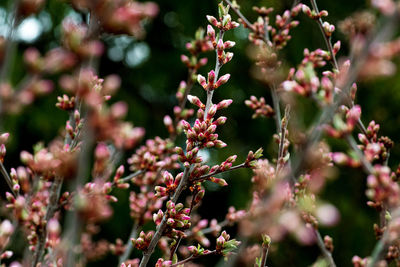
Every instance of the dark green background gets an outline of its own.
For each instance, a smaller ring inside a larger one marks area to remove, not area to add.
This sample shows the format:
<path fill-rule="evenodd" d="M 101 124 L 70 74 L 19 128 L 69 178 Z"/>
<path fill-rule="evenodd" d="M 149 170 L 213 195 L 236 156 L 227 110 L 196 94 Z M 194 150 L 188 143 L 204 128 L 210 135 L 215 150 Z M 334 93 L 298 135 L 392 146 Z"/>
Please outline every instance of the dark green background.
<path fill-rule="evenodd" d="M 186 53 L 184 46 L 187 41 L 191 40 L 198 27 L 206 27 L 207 23 L 205 16 L 209 14 L 216 15 L 218 2 L 210 0 L 194 1 L 168 0 L 156 1 L 161 11 L 154 21 L 146 26 L 148 34 L 144 40 L 130 40 L 125 51 L 143 41 L 150 49 L 149 57 L 141 64 L 133 68 L 126 65 L 123 60 L 116 62 L 109 59 L 106 52 L 100 62 L 99 73 L 102 77 L 115 72 L 122 77 L 122 87 L 113 101 L 123 100 L 128 102 L 129 106 L 128 120 L 139 126 L 146 127 L 146 138 L 166 137 L 167 133 L 161 120 L 166 113 L 172 116 L 172 108 L 176 104 L 175 93 L 180 81 L 186 79 L 186 69 L 180 61 L 180 54 Z M 231 73 L 230 82 L 216 91 L 215 101 L 231 98 L 235 101 L 229 110 L 221 112 L 229 118 L 227 124 L 220 128 L 220 137 L 230 146 L 221 150 L 211 150 L 211 161 L 217 163 L 232 154 L 238 154 L 238 162 L 243 161 L 249 149 L 254 150 L 261 146 L 265 149 L 265 157 L 271 160 L 275 157 L 277 148 L 272 142 L 272 136 L 275 131 L 274 120 L 257 119 L 251 120 L 252 111 L 242 103 L 252 95 L 263 96 L 270 102 L 269 89 L 251 78 L 249 71 L 252 65 L 246 52 L 249 44 L 242 29 L 237 29 L 232 33 L 227 34 L 226 38 L 238 43 L 232 50 L 235 54 L 232 62 L 222 68 L 222 73 Z M 322 228 L 321 233 L 333 236 L 335 248 L 333 255 L 338 266 L 351 266 L 352 255 L 366 256 L 370 254 L 375 243 L 372 225 L 378 218 L 376 212 L 365 205 L 365 175 L 359 170 L 341 168 L 337 179 L 328 182 L 321 198 L 332 203 L 340 210 L 341 218 L 339 225 L 328 229 Z M 40 99 L 17 115 L 8 115 L 3 119 L 5 131 L 10 132 L 11 138 L 5 164 L 7 168 L 19 166 L 19 151 L 26 150 L 31 151 L 34 144 L 40 141 L 49 142 L 57 135 L 67 119 L 67 115 L 55 107 L 56 96 L 63 93 L 57 84 L 55 91 L 50 95 Z M 400 87 L 399 78 L 395 77 L 382 79 L 367 83 L 359 83 L 357 101 L 363 108 L 362 120 L 367 124 L 372 118 L 381 125 L 381 134 L 390 136 L 396 144 L 398 140 L 400 115 L 397 109 L 400 98 Z M 229 206 L 233 205 L 238 209 L 247 207 L 251 196 L 251 171 L 241 170 L 225 176 L 230 186 L 225 188 L 209 187 L 203 205 L 199 211 L 204 217 L 222 220 Z M 52 0 L 47 2 L 45 9 L 51 16 L 53 23 L 52 30 L 44 33 L 33 44 L 20 43 L 11 74 L 13 84 L 23 77 L 26 70 L 21 61 L 23 50 L 32 45 L 44 53 L 58 43 L 60 22 L 70 9 L 68 5 L 60 1 Z M 292 40 L 281 56 L 289 66 L 295 66 L 301 61 L 303 49 L 325 48 L 321 34 L 316 24 L 300 14 L 300 26 L 292 31 Z M 307 266 L 312 264 L 320 254 L 316 246 L 300 247 L 293 238 L 289 237 L 277 246 L 268 258 L 269 266 Z M 119 236 L 126 240 L 130 232 L 131 222 L 129 217 L 127 192 L 117 191 L 120 201 L 116 204 L 115 216 L 105 224 L 101 237 L 113 241 Z M 336 23 L 355 11 L 359 11 L 368 7 L 365 1 L 357 0 L 350 1 L 339 0 L 335 1 L 318 1 L 320 9 L 327 9 L 329 13 L 328 22 Z M 238 1 L 242 8 L 242 12 L 253 22 L 257 17 L 251 10 L 252 5 L 275 6 L 278 13 L 291 6 L 291 1 Z M 316 107 L 305 100 L 301 110 L 296 110 L 304 118 L 304 122 L 312 122 L 316 113 Z M 338 31 L 332 38 L 342 40 L 342 50 L 339 57 L 348 53 L 345 37 Z M 396 145 L 391 154 L 390 165 L 396 169 L 399 158 L 399 150 Z M 344 142 L 332 140 L 333 151 L 342 151 L 347 149 Z M 211 53 L 208 65 L 199 71 L 204 75 L 213 67 L 215 54 Z M 204 91 L 196 84 L 191 93 L 205 99 Z M 114 41 L 114 36 L 104 36 L 104 43 L 110 47 Z M 109 256 L 103 264 L 115 264 L 115 259 Z M 9 7 L 12 0 L 0 2 L 0 6 Z M 215 266 L 215 262 L 205 260 L 208 266 Z M 98 261 L 90 266 L 101 266 Z M 48 77 L 56 81 L 57 77 Z M 6 185 L 2 181 L 2 189 Z M 229 229 L 233 234 L 235 229 Z"/>

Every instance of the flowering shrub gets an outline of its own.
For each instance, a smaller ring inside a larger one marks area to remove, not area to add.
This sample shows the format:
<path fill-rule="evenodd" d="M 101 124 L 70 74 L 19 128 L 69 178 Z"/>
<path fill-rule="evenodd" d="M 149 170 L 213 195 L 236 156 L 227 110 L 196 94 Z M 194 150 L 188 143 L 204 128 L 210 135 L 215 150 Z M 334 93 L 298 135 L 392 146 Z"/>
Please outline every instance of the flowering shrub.
<path fill-rule="evenodd" d="M 369 10 L 354 13 L 337 24 L 351 54 L 346 55 L 327 10 L 320 10 L 315 0 L 307 2 L 293 1 L 289 9 L 281 11 L 270 6 L 254 6 L 252 12 L 228 0 L 213 4 L 214 9 L 204 19 L 193 40 L 186 42 L 180 58 L 188 77 L 179 83 L 171 109 L 159 115 L 160 103 L 151 87 L 141 89 L 139 99 L 155 103 L 154 116 L 165 128 L 159 133 L 154 121 L 142 128 L 139 120 L 133 124 L 128 116 L 143 104 L 139 101 L 130 103 L 120 100 L 124 95 L 116 91 L 131 77 L 103 71 L 106 54 L 118 62 L 118 51 L 147 37 L 151 39 L 151 29 L 163 11 L 156 3 L 121 0 L 69 0 L 57 3 L 71 14 L 61 18 L 55 40 L 45 49 L 39 46 L 23 47 L 20 59 L 14 59 L 18 54 L 16 33 L 26 20 L 51 14 L 53 1 L 14 0 L 7 15 L 7 34 L 0 38 L 0 129 L 0 169 L 4 182 L 4 197 L 0 204 L 0 263 L 4 266 L 95 266 L 101 263 L 115 266 L 209 266 L 219 264 L 225 266 L 267 266 L 268 262 L 278 265 L 338 266 L 352 262 L 353 266 L 400 266 L 400 168 L 395 161 L 398 154 L 393 141 L 380 133 L 381 126 L 369 116 L 364 116 L 364 105 L 359 99 L 358 86 L 395 74 L 399 40 L 395 37 L 400 5 L 392 0 L 371 0 Z M 31 140 L 30 132 L 19 133 L 9 121 L 23 117 L 38 105 L 41 120 L 50 120 L 58 111 L 57 125 L 61 130 L 37 143 Z M 299 32 L 308 28 L 319 29 L 320 48 L 295 47 L 302 57 L 297 61 L 286 58 Z M 360 210 L 368 210 L 372 218 L 361 218 L 361 228 L 351 232 L 349 225 L 360 218 L 337 200 L 354 201 Z M 337 176 L 361 181 L 357 192 L 343 191 L 341 181 L 332 181 Z M 241 146 L 228 144 L 236 134 L 233 128 L 248 135 Z M 174 28 L 177 22 L 176 13 L 164 14 L 164 22 Z M 245 75 L 244 89 L 233 92 L 235 79 Z M 250 73 L 242 68 L 237 72 L 234 67 L 248 61 L 247 54 L 251 61 Z M 144 55 L 144 49 L 131 52 L 135 57 L 124 61 L 128 64 Z M 235 119 L 235 105 L 239 107 L 241 115 L 255 120 Z M 262 94 L 252 95 L 251 84 L 265 89 Z M 19 75 L 13 76 L 15 62 L 23 61 Z M 270 125 L 272 134 L 266 138 L 261 125 Z M 354 241 L 368 249 L 349 249 Z M 330 187 L 339 189 L 331 197 L 326 192 Z M 109 48 L 118 41 L 122 45 Z M 158 82 L 155 74 L 151 79 Z"/>

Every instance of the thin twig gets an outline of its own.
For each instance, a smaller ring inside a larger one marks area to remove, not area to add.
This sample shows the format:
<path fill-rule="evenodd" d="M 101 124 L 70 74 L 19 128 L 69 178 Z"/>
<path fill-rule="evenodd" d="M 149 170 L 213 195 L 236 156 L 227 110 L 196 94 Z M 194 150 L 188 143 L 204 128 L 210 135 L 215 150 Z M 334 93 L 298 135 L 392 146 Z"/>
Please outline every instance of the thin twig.
<path fill-rule="evenodd" d="M 13 189 L 13 185 L 12 180 L 5 168 L 3 162 L 0 161 L 0 171 L 2 174 L 10 189 L 10 191 L 13 195 L 14 197 L 18 197 L 17 196 Z"/>
<path fill-rule="evenodd" d="M 200 255 L 196 256 L 192 255 L 185 259 L 169 266 L 174 267 L 181 265 L 185 263 L 193 260 L 194 259 L 206 256 L 217 254 L 217 252 L 218 251 L 214 250 L 212 251 L 211 251 L 207 253 Z"/>
<path fill-rule="evenodd" d="M 127 243 L 124 253 L 119 257 L 119 261 L 118 266 L 119 266 L 126 261 L 129 257 L 132 251 L 133 247 L 133 245 L 131 241 L 132 238 L 136 238 L 138 230 L 138 225 L 136 221 L 133 226 L 129 237 Z"/>
<path fill-rule="evenodd" d="M 145 170 L 139 170 L 123 178 L 119 179 L 117 183 L 115 182 L 112 183 L 113 187 L 114 186 L 118 183 L 125 183 L 131 181 L 132 179 L 145 173 L 147 170 L 143 169 Z"/>
<path fill-rule="evenodd" d="M 260 267 L 265 267 L 266 265 L 267 258 L 268 256 L 269 246 L 265 246 L 264 248 L 263 246 L 262 254 L 261 263 Z"/>
<path fill-rule="evenodd" d="M 338 64 L 335 56 L 333 52 L 333 47 L 331 41 L 331 36 L 328 37 L 325 32 L 323 25 L 323 22 L 321 18 L 319 18 L 316 20 L 319 27 L 324 38 L 325 43 L 331 55 L 331 59 L 332 64 L 336 70 L 339 70 Z M 315 0 L 310 0 L 312 6 L 314 10 L 317 14 L 319 14 L 319 10 Z"/>
<path fill-rule="evenodd" d="M 275 118 L 276 129 L 277 133 L 280 133 L 281 131 L 281 117 L 280 104 L 280 100 L 277 92 L 277 88 L 275 84 L 274 83 L 271 87 L 271 93 L 273 105 L 275 113 L 274 120 Z"/>
<path fill-rule="evenodd" d="M 329 251 L 327 249 L 319 231 L 315 228 L 313 228 L 315 234 L 317 238 L 317 244 L 320 249 L 320 250 L 327 261 L 330 267 L 336 267 L 336 265 L 332 256 L 332 253 Z"/>
<path fill-rule="evenodd" d="M 215 227 L 207 227 L 209 228 L 205 228 L 199 231 L 200 232 L 204 235 L 211 233 L 215 231 Z M 221 229 L 228 225 L 229 225 L 229 221 L 225 219 L 225 220 L 218 224 L 218 225 Z M 195 233 L 190 231 L 186 231 L 188 232 L 185 232 L 185 236 L 190 237 L 196 234 L 197 232 Z"/>
<path fill-rule="evenodd" d="M 211 177 L 217 174 L 229 172 L 235 170 L 242 168 L 247 168 L 246 164 L 245 163 L 241 163 L 241 164 L 234 166 L 227 170 L 218 170 L 213 172 L 199 177 L 193 180 L 193 182 L 195 182 L 202 181 Z"/>
<path fill-rule="evenodd" d="M 357 155 L 358 156 L 365 171 L 369 174 L 373 174 L 375 173 L 374 168 L 371 163 L 367 160 L 360 149 L 357 145 L 356 141 L 355 141 L 353 136 L 350 135 L 346 135 L 345 138 L 348 143 L 352 149 Z"/>
<path fill-rule="evenodd" d="M 383 235 L 381 239 L 377 242 L 374 248 L 367 266 L 370 267 L 375 267 L 381 256 L 381 254 L 385 247 L 387 242 L 389 241 L 389 236 L 390 238 L 389 232 L 390 231 L 386 230 Z M 399 208 L 393 212 L 392 215 L 392 220 L 395 219 L 397 219 L 400 215 L 400 210 Z"/>

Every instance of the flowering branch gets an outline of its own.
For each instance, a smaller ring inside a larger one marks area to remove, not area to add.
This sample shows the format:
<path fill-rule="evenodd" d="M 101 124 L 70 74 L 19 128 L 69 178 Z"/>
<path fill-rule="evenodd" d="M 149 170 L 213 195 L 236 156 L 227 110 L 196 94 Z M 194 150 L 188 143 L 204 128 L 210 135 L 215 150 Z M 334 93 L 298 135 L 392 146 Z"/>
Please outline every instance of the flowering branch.
<path fill-rule="evenodd" d="M 153 253 L 155 248 L 163 233 L 167 226 L 167 220 L 168 218 L 167 213 L 165 213 L 160 223 L 157 227 L 157 229 L 152 238 L 148 247 L 144 253 L 141 261 L 139 266 L 142 267 L 146 266 L 150 258 Z M 183 172 L 183 176 L 171 200 L 174 203 L 176 203 L 179 197 L 187 185 L 190 172 L 190 167 L 186 167 Z"/>
<path fill-rule="evenodd" d="M 322 14 L 320 13 L 317 5 L 316 0 L 310 0 L 312 6 L 315 12 L 315 14 L 319 14 L 315 19 L 319 27 L 324 38 L 325 43 L 331 55 L 332 63 L 335 69 L 339 71 L 339 68 L 334 51 L 333 46 L 331 41 L 332 39 L 331 35 L 334 30 L 334 26 L 333 29 L 332 31 L 331 27 L 333 26 L 323 22 L 321 18 L 322 15 L 326 15 L 324 13 Z"/>

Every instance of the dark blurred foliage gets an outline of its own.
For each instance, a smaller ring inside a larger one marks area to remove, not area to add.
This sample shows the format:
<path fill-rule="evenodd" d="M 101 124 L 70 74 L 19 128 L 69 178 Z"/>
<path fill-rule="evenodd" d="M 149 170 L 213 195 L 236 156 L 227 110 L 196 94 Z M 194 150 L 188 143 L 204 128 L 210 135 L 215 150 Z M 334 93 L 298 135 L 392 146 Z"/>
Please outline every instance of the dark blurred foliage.
<path fill-rule="evenodd" d="M 180 60 L 180 54 L 186 53 L 185 43 L 193 38 L 198 27 L 206 28 L 207 22 L 205 16 L 209 14 L 216 15 L 218 2 L 213 0 L 193 1 L 169 0 L 155 0 L 161 9 L 158 17 L 146 26 L 147 34 L 143 40 L 109 35 L 101 37 L 108 48 L 99 63 L 99 76 L 103 77 L 116 72 L 122 79 L 122 87 L 113 101 L 124 100 L 129 104 L 128 120 L 139 126 L 146 127 L 146 138 L 167 137 L 167 132 L 162 122 L 164 114 L 172 115 L 172 108 L 176 104 L 175 93 L 180 81 L 186 79 L 187 72 Z M 228 85 L 217 90 L 214 101 L 232 97 L 234 103 L 227 111 L 223 111 L 228 118 L 227 124 L 221 128 L 220 136 L 228 145 L 226 149 L 209 151 L 209 163 L 222 161 L 230 154 L 238 154 L 239 161 L 244 159 L 248 150 L 254 150 L 261 146 L 265 149 L 265 157 L 271 160 L 276 157 L 277 146 L 271 140 L 276 127 L 272 119 L 251 119 L 252 111 L 242 103 L 252 95 L 263 96 L 270 102 L 270 90 L 252 78 L 250 72 L 252 63 L 248 56 L 249 43 L 246 36 L 247 32 L 241 27 L 226 37 L 236 42 L 233 61 L 222 69 L 222 73 L 231 73 L 231 79 Z M 328 234 L 333 237 L 335 248 L 333 255 L 338 266 L 350 266 L 352 255 L 366 256 L 371 253 L 375 240 L 372 224 L 377 221 L 377 213 L 366 206 L 365 187 L 365 175 L 359 170 L 341 168 L 336 178 L 328 182 L 321 198 L 334 204 L 341 212 L 341 221 L 336 227 L 320 229 L 323 235 Z M 32 150 L 32 146 L 38 142 L 48 143 L 59 133 L 67 119 L 66 114 L 55 107 L 56 96 L 63 93 L 56 82 L 56 90 L 50 95 L 40 99 L 21 113 L 4 118 L 4 131 L 10 132 L 11 138 L 5 163 L 8 168 L 19 165 L 19 150 Z M 400 101 L 400 75 L 367 83 L 360 83 L 357 100 L 363 109 L 362 119 L 366 124 L 373 119 L 381 125 L 381 134 L 390 136 L 397 144 L 400 131 L 400 119 L 398 108 Z M 251 171 L 242 170 L 224 175 L 230 186 L 223 188 L 209 185 L 203 204 L 199 211 L 205 218 L 215 218 L 222 220 L 229 206 L 233 205 L 238 209 L 248 207 L 251 191 Z M 32 43 L 19 42 L 11 71 L 14 84 L 23 77 L 25 70 L 22 60 L 22 53 L 28 46 L 36 46 L 42 53 L 59 44 L 60 23 L 65 16 L 74 11 L 63 1 L 49 0 L 43 12 L 50 16 L 52 24 L 49 31 L 45 31 Z M 292 31 L 292 40 L 280 56 L 286 66 L 294 66 L 301 61 L 304 48 L 316 49 L 320 47 L 325 49 L 323 40 L 317 25 L 304 16 L 299 15 L 300 25 Z M 274 245 L 268 258 L 269 266 L 307 266 L 313 263 L 319 255 L 318 247 L 302 247 L 289 236 L 283 243 Z M 120 201 L 115 204 L 115 216 L 104 225 L 102 237 L 112 241 L 119 237 L 127 240 L 131 225 L 128 207 L 128 194 L 124 191 L 117 191 Z M 328 21 L 335 24 L 353 12 L 369 8 L 365 0 L 337 0 L 333 1 L 318 1 L 319 7 L 329 11 Z M 238 1 L 244 14 L 253 22 L 257 15 L 251 10 L 252 5 L 275 7 L 275 12 L 280 13 L 293 4 L 288 0 L 269 1 Z M 317 113 L 314 105 L 306 101 L 295 111 L 304 116 L 299 124 L 312 122 Z M 345 37 L 338 31 L 333 36 L 334 40 L 342 39 L 342 49 L 338 56 L 349 53 Z M 390 165 L 395 168 L 400 158 L 400 149 L 396 145 L 391 154 Z M 332 150 L 347 150 L 346 144 L 332 139 Z M 200 71 L 204 76 L 214 65 L 214 54 L 209 54 L 209 64 Z M 91 266 L 117 264 L 114 258 L 108 257 L 102 262 L 95 262 Z M 191 93 L 205 99 L 205 92 L 196 84 Z M 0 1 L 1 8 L 8 9 L 13 0 Z M 222 260 L 218 266 L 225 265 Z M 49 77 L 55 81 L 58 77 Z M 75 13 L 77 17 L 86 18 Z M 236 232 L 233 227 L 230 232 Z"/>

